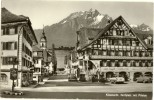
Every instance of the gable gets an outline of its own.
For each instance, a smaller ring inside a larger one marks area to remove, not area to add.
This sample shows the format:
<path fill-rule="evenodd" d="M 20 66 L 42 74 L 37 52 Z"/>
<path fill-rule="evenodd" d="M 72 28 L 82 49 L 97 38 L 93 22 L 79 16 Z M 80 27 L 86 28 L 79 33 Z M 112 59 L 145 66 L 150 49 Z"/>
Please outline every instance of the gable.
<path fill-rule="evenodd" d="M 92 45 L 93 44 L 97 44 L 97 41 L 101 41 L 98 39 L 105 37 L 113 37 L 111 36 L 117 37 L 115 36 L 123 38 L 129 38 L 127 39 L 132 38 L 137 39 L 138 42 L 146 49 L 147 49 L 147 47 L 134 31 L 132 29 L 128 24 L 122 17 L 123 16 L 120 16 L 112 22 L 107 26 L 100 32 L 98 34 L 93 40 L 93 41 L 81 49 L 85 49 L 87 47 Z"/>

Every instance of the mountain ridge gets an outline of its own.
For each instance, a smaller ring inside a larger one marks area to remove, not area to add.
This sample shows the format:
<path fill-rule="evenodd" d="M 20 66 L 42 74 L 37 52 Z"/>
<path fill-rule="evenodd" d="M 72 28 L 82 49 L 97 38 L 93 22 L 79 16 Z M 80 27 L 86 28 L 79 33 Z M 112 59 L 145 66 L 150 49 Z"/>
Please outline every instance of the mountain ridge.
<path fill-rule="evenodd" d="M 48 48 L 52 48 L 51 47 L 54 42 L 56 48 L 57 47 L 61 47 L 59 46 L 70 47 L 75 46 L 76 42 L 76 31 L 80 29 L 81 27 L 98 28 L 104 28 L 109 22 L 113 21 L 112 17 L 108 16 L 107 14 L 103 14 L 99 13 L 99 11 L 95 9 L 91 9 L 88 11 L 81 11 L 72 13 L 67 17 L 63 19 L 57 23 L 50 25 L 45 26 L 44 29 L 47 39 L 47 44 Z M 147 25 L 143 23 L 144 24 L 138 25 L 130 25 L 133 29 L 138 30 L 147 31 L 151 31 L 152 29 Z M 42 29 L 36 29 L 34 31 L 39 42 L 42 32 Z"/>

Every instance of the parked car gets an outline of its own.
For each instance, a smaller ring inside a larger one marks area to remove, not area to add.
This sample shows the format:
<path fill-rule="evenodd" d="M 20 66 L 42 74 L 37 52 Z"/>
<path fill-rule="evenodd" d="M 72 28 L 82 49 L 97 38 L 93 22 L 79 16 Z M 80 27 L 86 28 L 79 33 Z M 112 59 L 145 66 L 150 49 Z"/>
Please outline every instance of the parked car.
<path fill-rule="evenodd" d="M 113 78 L 109 78 L 109 81 L 112 83 L 124 83 L 125 81 L 126 80 L 122 77 L 111 77 Z"/>
<path fill-rule="evenodd" d="M 98 78 L 97 75 L 93 75 L 92 78 L 92 82 L 98 82 Z"/>
<path fill-rule="evenodd" d="M 152 83 L 152 77 L 148 75 L 143 75 L 145 76 L 141 76 L 137 78 L 137 83 Z"/>
<path fill-rule="evenodd" d="M 80 74 L 80 76 L 79 81 L 82 82 L 86 82 L 85 74 Z"/>
<path fill-rule="evenodd" d="M 68 77 L 68 81 L 77 81 L 77 78 L 75 74 L 69 74 Z"/>

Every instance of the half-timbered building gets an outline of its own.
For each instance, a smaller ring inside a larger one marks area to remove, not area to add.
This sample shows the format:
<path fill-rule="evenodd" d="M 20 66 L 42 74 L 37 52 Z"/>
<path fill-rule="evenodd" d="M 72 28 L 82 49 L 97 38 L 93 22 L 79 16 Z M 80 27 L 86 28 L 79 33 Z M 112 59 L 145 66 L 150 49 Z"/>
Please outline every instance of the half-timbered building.
<path fill-rule="evenodd" d="M 78 54 L 79 66 L 81 73 L 81 74 L 85 75 L 86 79 L 91 79 L 92 74 L 97 74 L 98 71 L 101 74 L 106 78 L 110 78 L 111 77 L 115 74 L 118 76 L 122 76 L 127 80 L 135 81 L 138 76 L 146 74 L 152 75 L 153 57 L 153 53 L 152 55 L 153 49 L 153 35 L 146 32 L 138 33 L 132 29 L 122 16 L 120 16 L 106 26 L 105 28 L 101 29 L 86 28 L 82 28 L 78 31 L 77 32 L 77 50 Z"/>

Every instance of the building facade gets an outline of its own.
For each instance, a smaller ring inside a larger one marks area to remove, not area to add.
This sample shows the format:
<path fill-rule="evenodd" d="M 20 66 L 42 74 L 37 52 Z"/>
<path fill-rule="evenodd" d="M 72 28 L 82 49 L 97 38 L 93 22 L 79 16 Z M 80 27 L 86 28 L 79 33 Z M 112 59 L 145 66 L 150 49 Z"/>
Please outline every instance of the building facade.
<path fill-rule="evenodd" d="M 137 77 L 141 75 L 148 74 L 152 76 L 153 62 L 153 35 L 146 32 L 140 33 L 136 33 L 128 24 L 121 15 L 119 17 L 110 23 L 103 29 L 82 28 L 78 31 L 77 32 L 77 47 L 79 66 L 81 74 L 85 75 L 86 80 L 87 80 L 91 79 L 92 75 L 96 74 L 100 74 L 107 79 L 111 77 L 116 74 L 117 76 L 121 76 L 125 78 L 125 80 L 135 81 Z"/>
<path fill-rule="evenodd" d="M 41 59 L 37 59 L 36 61 L 40 60 L 39 61 L 41 62 L 39 63 L 38 61 L 39 64 L 39 68 L 37 67 L 38 65 L 33 66 L 35 67 L 35 70 L 36 68 L 39 72 L 39 74 L 41 74 L 42 79 L 41 77 L 42 82 L 44 77 L 48 77 L 50 73 L 51 75 L 52 73 L 52 69 L 53 71 L 52 64 L 51 60 L 52 54 L 47 48 L 47 39 L 45 34 L 44 27 L 43 30 L 42 34 L 40 38 L 39 44 L 37 48 L 37 50 L 36 47 L 37 46 L 33 47 L 36 49 L 36 51 L 33 53 L 38 54 L 40 54 L 35 56 L 38 56 L 42 55 L 42 58 Z M 39 57 L 35 57 L 37 58 Z M 38 73 L 37 71 L 36 73 Z"/>
<path fill-rule="evenodd" d="M 1 66 L 1 85 L 4 85 L 5 87 L 10 86 L 11 88 L 12 84 L 12 80 L 10 80 L 10 68 L 14 67 L 13 66 L 13 60 L 16 58 L 18 60 L 16 64 L 15 63 L 15 68 L 19 69 L 18 70 L 18 77 L 16 81 L 15 79 L 15 86 L 20 87 L 24 86 L 28 86 L 32 80 L 33 73 L 30 70 L 30 68 L 32 64 L 32 46 L 38 43 L 32 27 L 31 24 L 31 22 L 29 18 L 22 15 L 20 15 L 18 16 L 12 13 L 5 8 L 2 8 L 2 17 L 1 22 L 2 20 L 1 28 L 1 32 L 0 39 L 1 45 L 0 49 L 1 57 Z"/>
<path fill-rule="evenodd" d="M 36 81 L 38 83 L 43 81 L 44 77 L 48 76 L 48 75 L 53 73 L 52 63 L 51 60 L 51 56 L 52 56 L 50 52 L 48 51 L 44 52 L 46 51 L 42 50 L 37 46 L 33 46 L 33 68 L 34 66 L 33 71 L 33 81 Z M 44 59 L 48 59 L 46 60 L 44 62 Z"/>
<path fill-rule="evenodd" d="M 42 71 L 44 62 L 43 61 L 43 51 L 42 51 L 36 46 L 34 46 L 33 49 L 33 68 L 34 66 L 33 71 L 33 80 L 37 82 L 38 83 L 42 81 L 43 81 L 43 75 Z"/>

